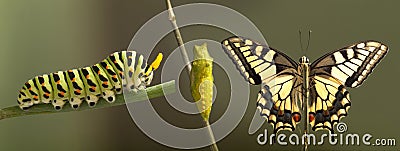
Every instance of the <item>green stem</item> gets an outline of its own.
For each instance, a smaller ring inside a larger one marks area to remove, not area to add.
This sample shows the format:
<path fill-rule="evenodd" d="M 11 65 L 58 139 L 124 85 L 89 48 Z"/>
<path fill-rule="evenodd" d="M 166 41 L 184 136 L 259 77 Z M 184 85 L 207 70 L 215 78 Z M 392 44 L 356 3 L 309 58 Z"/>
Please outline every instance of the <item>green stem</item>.
<path fill-rule="evenodd" d="M 0 120 L 10 118 L 24 116 L 42 114 L 46 114 L 66 112 L 75 111 L 80 111 L 94 109 L 109 107 L 123 105 L 127 103 L 137 102 L 141 101 L 145 101 L 145 100 L 162 96 L 176 92 L 175 85 L 175 81 L 173 80 L 161 84 L 146 88 L 146 91 L 140 91 L 136 93 L 131 93 L 126 96 L 128 101 L 126 102 L 123 94 L 117 94 L 115 103 L 109 103 L 102 98 L 101 97 L 95 107 L 89 107 L 86 103 L 82 103 L 82 105 L 77 109 L 72 109 L 69 105 L 65 105 L 62 110 L 56 111 L 51 104 L 39 104 L 35 105 L 26 111 L 21 110 L 18 106 L 13 106 L 0 109 Z"/>

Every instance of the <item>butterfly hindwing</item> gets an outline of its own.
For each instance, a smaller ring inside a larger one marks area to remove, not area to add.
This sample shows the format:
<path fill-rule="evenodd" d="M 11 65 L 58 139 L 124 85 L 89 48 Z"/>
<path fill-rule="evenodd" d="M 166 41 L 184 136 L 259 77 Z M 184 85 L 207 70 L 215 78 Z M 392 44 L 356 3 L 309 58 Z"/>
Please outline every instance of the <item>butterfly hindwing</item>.
<path fill-rule="evenodd" d="M 261 115 L 267 119 L 269 123 L 273 125 L 274 133 L 284 129 L 294 131 L 296 126 L 300 119 L 300 112 L 299 107 L 296 100 L 301 99 L 298 91 L 301 86 L 298 77 L 295 73 L 296 71 L 287 70 L 269 79 L 263 81 L 263 85 L 261 90 L 259 92 L 257 102 L 257 109 L 259 109 Z"/>
<path fill-rule="evenodd" d="M 312 77 L 311 83 L 310 96 L 309 94 L 310 100 L 309 112 L 310 122 L 311 126 L 314 131 L 322 129 L 327 129 L 333 133 L 333 127 L 342 117 L 347 116 L 348 111 L 351 105 L 349 96 L 349 92 L 345 88 L 340 81 L 329 75 L 320 75 Z"/>
<path fill-rule="evenodd" d="M 372 71 L 373 69 L 388 52 L 388 47 L 380 42 L 374 41 L 364 41 L 352 45 L 332 52 L 320 58 L 312 63 L 311 68 L 311 75 L 319 74 L 324 72 L 329 74 L 335 78 L 339 80 L 347 87 L 356 87 L 362 84 L 363 82 Z"/>

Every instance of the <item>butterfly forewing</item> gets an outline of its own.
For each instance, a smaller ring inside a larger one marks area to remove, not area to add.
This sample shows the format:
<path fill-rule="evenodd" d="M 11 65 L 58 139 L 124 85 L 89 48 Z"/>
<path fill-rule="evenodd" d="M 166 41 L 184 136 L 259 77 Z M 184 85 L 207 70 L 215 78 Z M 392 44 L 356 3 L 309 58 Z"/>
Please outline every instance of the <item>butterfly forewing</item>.
<path fill-rule="evenodd" d="M 380 42 L 374 41 L 366 41 L 357 43 L 330 53 L 320 58 L 314 62 L 311 66 L 311 75 L 322 73 L 327 73 L 339 80 L 347 87 L 356 87 L 362 84 L 363 82 L 372 71 L 373 69 L 388 52 L 388 47 Z"/>
<path fill-rule="evenodd" d="M 296 69 L 298 64 L 284 54 L 265 45 L 262 45 L 247 38 L 234 36 L 222 41 L 223 48 L 230 57 L 235 64 L 237 68 L 248 82 L 254 85 L 258 85 L 262 83 L 263 80 L 272 76 L 286 69 L 291 68 Z"/>

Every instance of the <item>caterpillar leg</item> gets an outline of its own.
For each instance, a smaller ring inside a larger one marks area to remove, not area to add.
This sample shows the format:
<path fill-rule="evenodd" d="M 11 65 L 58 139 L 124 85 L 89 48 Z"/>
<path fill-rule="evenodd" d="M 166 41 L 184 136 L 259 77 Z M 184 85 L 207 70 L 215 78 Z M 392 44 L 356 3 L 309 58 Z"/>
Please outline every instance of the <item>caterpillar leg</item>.
<path fill-rule="evenodd" d="M 72 97 L 69 102 L 72 108 L 74 109 L 78 109 L 80 105 L 82 102 L 83 98 L 76 97 Z"/>
<path fill-rule="evenodd" d="M 34 105 L 33 104 L 32 102 L 31 105 L 29 104 L 24 103 L 26 104 L 20 104 L 19 107 L 23 110 L 27 110 Z"/>
<path fill-rule="evenodd" d="M 137 93 L 137 92 L 145 89 L 145 87 L 141 86 L 136 88 L 130 89 L 130 91 L 132 91 L 133 93 Z"/>
<path fill-rule="evenodd" d="M 140 84 L 136 89 L 136 91 L 141 91 L 146 89 L 146 83 L 144 82 L 145 80 L 145 78 L 139 78 L 141 79 L 141 83 Z"/>
<path fill-rule="evenodd" d="M 141 91 L 145 89 L 146 87 L 145 77 L 142 75 L 144 75 L 143 72 L 139 72 L 138 75 L 136 72 L 134 77 L 131 77 L 132 81 L 133 81 L 132 86 L 131 84 L 129 88 L 128 86 L 128 90 L 133 92 L 136 93 L 139 91 Z M 144 71 L 143 69 L 142 71 Z"/>
<path fill-rule="evenodd" d="M 145 83 L 140 80 L 136 80 L 138 81 L 136 83 L 139 85 L 132 85 L 126 89 L 129 89 L 127 90 L 134 93 L 138 93 L 136 92 L 141 91 L 145 89 L 146 87 Z"/>
<path fill-rule="evenodd" d="M 116 100 L 115 96 L 115 92 L 111 90 L 105 90 L 102 94 L 102 96 L 107 102 L 112 103 Z"/>
<path fill-rule="evenodd" d="M 93 95 L 88 95 L 86 98 L 86 102 L 88 103 L 89 107 L 94 107 L 97 103 L 99 98 L 97 97 L 99 96 Z"/>
<path fill-rule="evenodd" d="M 52 105 L 53 105 L 55 110 L 61 110 L 65 104 L 68 100 L 69 99 L 58 98 L 60 99 L 57 99 L 53 100 Z"/>

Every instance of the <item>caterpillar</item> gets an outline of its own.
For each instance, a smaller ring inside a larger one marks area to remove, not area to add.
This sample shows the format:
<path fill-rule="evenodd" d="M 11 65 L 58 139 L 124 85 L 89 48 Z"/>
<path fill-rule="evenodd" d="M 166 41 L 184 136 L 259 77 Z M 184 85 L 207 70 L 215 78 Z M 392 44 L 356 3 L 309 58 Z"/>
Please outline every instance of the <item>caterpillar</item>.
<path fill-rule="evenodd" d="M 114 52 L 105 59 L 94 65 L 86 67 L 64 71 L 60 71 L 48 74 L 37 76 L 27 81 L 19 91 L 17 102 L 22 110 L 26 110 L 35 105 L 36 104 L 52 104 L 55 110 L 61 110 L 65 104 L 69 103 L 73 109 L 78 109 L 82 102 L 86 101 L 90 107 L 94 107 L 98 101 L 100 97 L 104 98 L 107 102 L 112 103 L 115 101 L 115 94 L 122 94 L 122 89 L 130 90 L 135 92 L 139 90 L 143 90 L 146 86 L 150 84 L 153 78 L 153 71 L 157 69 L 162 60 L 162 54 L 160 53 L 152 63 L 148 65 L 142 56 L 134 51 L 121 51 L 119 52 Z"/>

